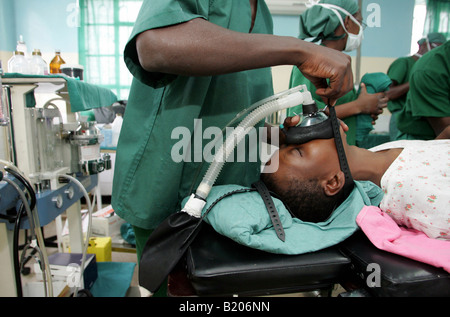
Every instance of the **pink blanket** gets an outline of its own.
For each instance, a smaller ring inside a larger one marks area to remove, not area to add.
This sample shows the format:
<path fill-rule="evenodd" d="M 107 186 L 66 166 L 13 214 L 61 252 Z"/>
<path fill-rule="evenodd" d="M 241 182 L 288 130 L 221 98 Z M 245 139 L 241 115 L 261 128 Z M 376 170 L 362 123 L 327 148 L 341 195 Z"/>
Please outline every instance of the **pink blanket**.
<path fill-rule="evenodd" d="M 356 221 L 359 226 L 370 240 L 377 248 L 438 267 L 441 267 L 448 272 L 450 272 L 450 241 L 435 239 L 430 238 L 423 233 L 414 229 L 410 229 L 398 226 L 390 216 L 382 212 L 380 208 L 372 206 L 365 206 L 357 216 Z"/>

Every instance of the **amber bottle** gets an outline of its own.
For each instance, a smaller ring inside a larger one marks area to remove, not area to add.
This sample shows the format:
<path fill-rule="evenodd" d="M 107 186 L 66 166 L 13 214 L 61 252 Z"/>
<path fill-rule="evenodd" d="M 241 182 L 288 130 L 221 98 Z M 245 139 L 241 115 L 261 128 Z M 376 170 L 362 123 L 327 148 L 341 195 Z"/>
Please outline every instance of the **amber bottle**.
<path fill-rule="evenodd" d="M 62 59 L 60 50 L 56 50 L 55 52 L 55 56 L 52 60 L 50 64 L 50 73 L 52 74 L 56 74 L 61 73 L 60 66 L 66 62 Z"/>

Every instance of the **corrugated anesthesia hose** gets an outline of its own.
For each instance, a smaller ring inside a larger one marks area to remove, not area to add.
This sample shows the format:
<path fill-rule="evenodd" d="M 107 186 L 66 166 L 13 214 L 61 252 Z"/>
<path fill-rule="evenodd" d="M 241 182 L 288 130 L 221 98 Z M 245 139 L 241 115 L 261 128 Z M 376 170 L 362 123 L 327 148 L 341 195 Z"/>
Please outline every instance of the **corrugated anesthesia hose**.
<path fill-rule="evenodd" d="M 200 217 L 206 199 L 211 189 L 218 177 L 227 159 L 231 154 L 237 145 L 256 124 L 268 116 L 275 112 L 289 108 L 305 103 L 312 103 L 311 93 L 307 91 L 305 85 L 296 87 L 258 102 L 256 108 L 248 114 L 226 139 L 219 149 L 215 156 L 202 181 L 198 187 L 195 194 L 192 195 L 182 210 L 195 217 Z"/>

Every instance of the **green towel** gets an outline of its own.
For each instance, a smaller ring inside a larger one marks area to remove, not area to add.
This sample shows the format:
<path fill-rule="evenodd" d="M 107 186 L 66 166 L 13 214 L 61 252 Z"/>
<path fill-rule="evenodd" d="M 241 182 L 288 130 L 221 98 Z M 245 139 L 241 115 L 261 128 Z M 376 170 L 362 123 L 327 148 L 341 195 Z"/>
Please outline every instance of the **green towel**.
<path fill-rule="evenodd" d="M 205 221 L 211 225 L 217 232 L 232 239 L 241 244 L 253 248 L 277 254 L 300 254 L 317 251 L 340 243 L 350 236 L 357 230 L 356 217 L 364 205 L 378 205 L 383 196 L 382 189 L 370 182 L 355 182 L 355 188 L 349 196 L 333 213 L 327 221 L 320 223 L 303 222 L 297 218 L 293 218 L 282 202 L 274 197 L 274 202 L 286 235 L 285 242 L 281 241 L 277 236 L 274 230 L 267 210 L 258 192 L 254 191 L 233 194 L 219 201 L 205 217 Z M 213 187 L 208 197 L 203 213 L 207 210 L 212 203 L 225 194 L 234 190 L 246 188 L 238 185 L 222 185 Z"/>
<path fill-rule="evenodd" d="M 387 91 L 392 82 L 390 78 L 386 74 L 379 72 L 381 73 L 367 73 L 362 77 L 361 82 L 365 84 L 368 93 L 372 94 Z M 359 115 L 357 118 L 357 141 L 362 141 L 362 138 L 373 130 L 372 119 L 370 115 L 366 114 L 364 115 Z M 361 92 L 359 90 L 358 94 Z"/>
<path fill-rule="evenodd" d="M 90 291 L 94 297 L 124 297 L 131 283 L 136 263 L 132 262 L 97 262 L 98 277 L 91 288 Z"/>
<path fill-rule="evenodd" d="M 110 106 L 117 101 L 117 96 L 109 89 L 84 82 L 67 76 L 59 75 L 28 75 L 16 73 L 7 73 L 2 77 L 7 78 L 62 78 L 66 80 L 70 100 L 71 110 L 73 112 L 86 111 L 95 108 Z M 27 96 L 26 107 L 34 107 L 36 104 L 34 94 L 32 94 Z"/>
<path fill-rule="evenodd" d="M 371 94 L 387 91 L 392 83 L 391 79 L 385 74 L 380 72 L 378 73 L 367 73 L 362 77 L 361 82 L 365 84 L 368 93 Z M 367 114 L 362 114 L 357 116 L 356 141 L 358 146 L 361 146 L 361 143 L 365 142 L 367 137 L 370 132 L 374 129 L 372 123 L 373 120 L 371 116 Z M 360 92 L 359 89 L 358 96 Z"/>

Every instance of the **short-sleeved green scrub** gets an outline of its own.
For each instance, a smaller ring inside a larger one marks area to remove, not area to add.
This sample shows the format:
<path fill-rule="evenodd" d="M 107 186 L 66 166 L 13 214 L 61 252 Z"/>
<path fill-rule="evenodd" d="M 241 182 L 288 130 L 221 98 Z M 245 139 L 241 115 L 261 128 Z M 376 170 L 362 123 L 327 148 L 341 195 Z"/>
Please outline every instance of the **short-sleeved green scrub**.
<path fill-rule="evenodd" d="M 180 209 L 181 200 L 195 191 L 209 165 L 204 159 L 209 153 L 213 154 L 214 150 L 203 151 L 207 146 L 212 147 L 211 141 L 218 134 L 209 134 L 207 128 L 214 127 L 216 131 L 225 127 L 240 111 L 273 94 L 271 68 L 258 69 L 217 76 L 189 77 L 147 72 L 139 65 L 135 44 L 136 36 L 145 30 L 163 27 L 185 22 L 199 17 L 230 30 L 248 33 L 251 28 L 251 9 L 249 0 L 186 0 L 182 1 L 170 0 L 147 0 L 143 3 L 129 41 L 124 52 L 126 65 L 134 77 L 126 109 L 121 133 L 117 149 L 112 198 L 112 206 L 118 215 L 134 226 L 149 230 L 156 228 L 166 217 Z M 250 158 L 243 159 L 238 156 L 234 163 L 226 162 L 216 184 L 237 184 L 249 186 L 260 177 L 260 161 L 254 156 L 255 144 L 246 140 Z M 257 1 L 258 5 L 252 33 L 273 34 L 272 18 L 264 1 Z M 186 148 L 180 147 L 187 138 L 193 142 Z M 193 154 L 180 162 L 180 154 L 189 153 Z"/>
<path fill-rule="evenodd" d="M 401 57 L 395 60 L 390 66 L 387 72 L 387 74 L 392 81 L 397 83 L 397 85 L 401 85 L 409 82 L 412 67 L 413 67 L 416 61 L 411 55 L 407 57 Z M 397 119 L 398 113 L 404 106 L 406 101 L 407 94 L 406 94 L 394 100 L 389 100 L 387 108 L 391 112 L 390 129 L 390 135 L 392 140 L 395 140 L 398 131 L 396 123 Z"/>
<path fill-rule="evenodd" d="M 449 41 L 427 53 L 416 62 L 412 70 L 410 81 L 410 88 L 404 108 L 399 113 L 397 124 L 399 131 L 398 139 L 420 139 L 425 140 L 434 139 L 436 135 L 432 127 L 428 122 L 427 117 L 450 117 L 450 41 Z"/>
<path fill-rule="evenodd" d="M 323 109 L 326 106 L 321 97 L 316 94 L 316 87 L 302 74 L 298 68 L 294 66 L 292 70 L 291 75 L 289 86 L 294 87 L 301 85 L 306 85 L 307 89 L 312 93 L 312 97 L 316 102 L 319 109 Z M 351 116 L 343 120 L 349 128 L 347 132 L 347 143 L 351 145 L 355 145 L 356 141 L 356 116 Z M 340 97 L 336 103 L 336 106 L 350 102 L 358 98 L 357 92 L 355 88 L 341 98 Z M 298 106 L 287 109 L 287 116 L 294 116 L 302 113 L 302 106 Z"/>

